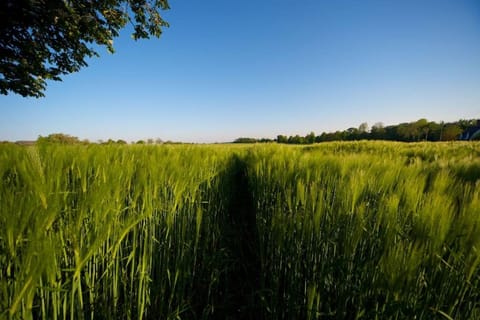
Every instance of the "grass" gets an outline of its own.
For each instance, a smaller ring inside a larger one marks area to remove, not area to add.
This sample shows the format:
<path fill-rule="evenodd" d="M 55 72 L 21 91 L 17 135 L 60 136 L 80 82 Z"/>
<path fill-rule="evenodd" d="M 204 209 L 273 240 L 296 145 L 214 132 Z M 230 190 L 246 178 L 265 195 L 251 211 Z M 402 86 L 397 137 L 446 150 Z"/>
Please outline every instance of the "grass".
<path fill-rule="evenodd" d="M 35 147 L 0 145 L 0 319 L 316 319 L 320 318 L 341 319 L 480 319 L 480 143 L 445 143 L 339 142 L 303 147 L 274 145 L 236 146 L 65 146 L 43 145 Z"/>
<path fill-rule="evenodd" d="M 422 144 L 407 145 L 398 143 L 361 142 L 357 143 L 336 143 L 300 149 L 280 147 L 267 147 L 251 153 L 249 174 L 257 204 L 257 225 L 259 229 L 266 293 L 266 318 L 275 319 L 305 318 L 368 319 L 428 319 L 435 318 L 476 319 L 480 317 L 479 295 L 480 201 L 479 191 L 480 181 L 478 144 Z"/>

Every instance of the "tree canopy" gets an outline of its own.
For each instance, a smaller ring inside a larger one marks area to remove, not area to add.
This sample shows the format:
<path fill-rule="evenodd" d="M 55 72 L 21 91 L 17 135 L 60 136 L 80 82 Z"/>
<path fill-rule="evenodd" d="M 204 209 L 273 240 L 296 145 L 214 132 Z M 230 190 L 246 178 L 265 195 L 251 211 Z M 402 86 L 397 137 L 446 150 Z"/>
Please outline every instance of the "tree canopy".
<path fill-rule="evenodd" d="M 167 0 L 24 0 L 1 0 L 0 5 L 0 93 L 5 94 L 12 92 L 25 96 L 41 98 L 46 87 L 46 80 L 61 81 L 61 76 L 78 71 L 87 65 L 86 58 L 99 55 L 91 45 L 103 46 L 113 53 L 113 39 L 119 35 L 119 31 L 129 23 L 133 26 L 133 36 L 135 40 L 152 36 L 160 37 L 163 27 L 168 27 L 168 23 L 160 16 L 160 11 L 170 8 Z"/>
<path fill-rule="evenodd" d="M 77 137 L 66 134 L 60 133 L 53 133 L 45 137 L 41 136 L 39 136 L 36 142 L 41 144 L 44 143 L 65 144 L 79 144 L 83 142 Z"/>
<path fill-rule="evenodd" d="M 295 135 L 294 136 L 278 135 L 276 139 L 239 138 L 233 142 L 240 143 L 274 142 L 288 144 L 309 144 L 322 142 L 337 141 L 376 140 L 384 140 L 410 142 L 427 141 L 450 141 L 459 139 L 462 132 L 469 128 L 479 126 L 480 120 L 473 119 L 469 120 L 463 119 L 458 121 L 446 123 L 443 122 L 439 123 L 425 119 L 420 119 L 416 121 L 407 123 L 402 123 L 395 125 L 385 126 L 380 122 L 375 123 L 368 131 L 368 123 L 363 123 L 357 128 L 352 127 L 343 131 L 325 132 L 317 136 L 312 132 L 305 136 Z"/>

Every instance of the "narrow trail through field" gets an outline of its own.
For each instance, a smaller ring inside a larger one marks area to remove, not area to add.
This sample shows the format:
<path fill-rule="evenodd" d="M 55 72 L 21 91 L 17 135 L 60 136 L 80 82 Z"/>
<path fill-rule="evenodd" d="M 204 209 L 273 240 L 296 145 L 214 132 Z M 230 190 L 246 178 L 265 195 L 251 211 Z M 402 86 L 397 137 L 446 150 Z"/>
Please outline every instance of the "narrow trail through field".
<path fill-rule="evenodd" d="M 224 242 L 230 257 L 221 285 L 224 289 L 224 301 L 219 305 L 224 305 L 225 309 L 217 315 L 223 319 L 262 319 L 261 315 L 258 295 L 260 287 L 261 275 L 261 268 L 255 210 L 252 194 L 249 189 L 246 164 L 240 157 L 234 156 L 231 167 L 225 175 L 225 190 L 230 196 L 227 207 L 226 218 L 226 226 L 224 235 Z"/>

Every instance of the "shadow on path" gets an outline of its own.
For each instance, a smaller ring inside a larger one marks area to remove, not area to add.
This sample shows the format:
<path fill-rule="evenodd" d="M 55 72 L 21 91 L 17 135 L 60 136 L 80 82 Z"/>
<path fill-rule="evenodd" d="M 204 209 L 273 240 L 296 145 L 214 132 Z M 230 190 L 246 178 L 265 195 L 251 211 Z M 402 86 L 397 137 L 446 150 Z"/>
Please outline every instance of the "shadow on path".
<path fill-rule="evenodd" d="M 221 319 L 263 319 L 259 301 L 259 294 L 262 271 L 259 254 L 258 235 L 256 224 L 255 206 L 253 201 L 252 194 L 249 189 L 246 162 L 235 154 L 232 160 L 231 166 L 224 176 L 223 191 L 228 199 L 225 214 L 224 234 L 222 240 L 229 256 L 220 281 L 220 285 L 223 297 L 219 297 L 217 305 L 222 307 L 214 318 Z"/>

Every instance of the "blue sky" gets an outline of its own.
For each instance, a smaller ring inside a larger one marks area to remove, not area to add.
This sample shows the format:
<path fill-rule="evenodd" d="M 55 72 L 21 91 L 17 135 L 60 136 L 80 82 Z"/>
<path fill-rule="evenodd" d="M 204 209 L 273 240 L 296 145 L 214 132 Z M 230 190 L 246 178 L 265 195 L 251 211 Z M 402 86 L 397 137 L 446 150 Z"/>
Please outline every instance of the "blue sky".
<path fill-rule="evenodd" d="M 93 141 L 110 138 L 130 141 L 149 138 L 190 142 L 216 142 L 230 141 L 238 137 L 275 137 L 279 134 L 297 134 L 341 130 L 367 122 L 370 126 L 379 121 L 387 125 L 425 118 L 436 121 L 480 118 L 480 0 L 452 0 L 252 0 L 244 1 L 222 0 L 201 1 L 187 0 L 170 0 L 171 9 L 163 14 L 171 25 L 159 39 L 135 41 L 130 38 L 130 31 L 126 30 L 114 41 L 116 53 L 112 55 L 100 48 L 101 57 L 89 60 L 89 66 L 74 74 L 66 76 L 62 82 L 49 82 L 45 99 L 24 98 L 13 94 L 0 97 L 0 140 L 36 139 L 40 135 L 62 132 Z"/>

